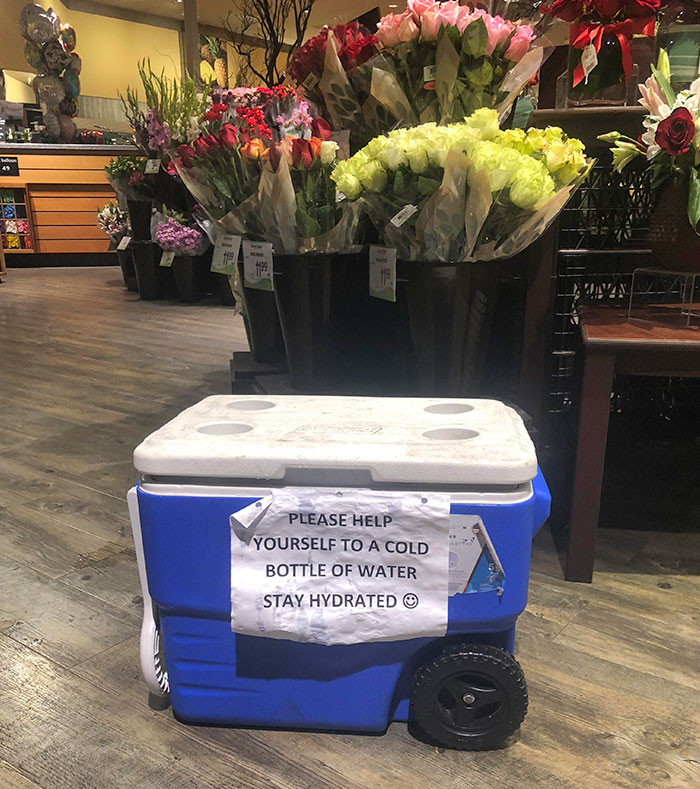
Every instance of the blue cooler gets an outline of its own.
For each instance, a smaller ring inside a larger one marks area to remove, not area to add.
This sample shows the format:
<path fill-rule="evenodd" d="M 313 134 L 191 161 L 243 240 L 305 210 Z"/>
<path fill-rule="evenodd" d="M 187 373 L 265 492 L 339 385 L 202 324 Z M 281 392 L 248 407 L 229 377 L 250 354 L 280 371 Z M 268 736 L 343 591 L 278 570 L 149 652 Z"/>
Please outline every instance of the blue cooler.
<path fill-rule="evenodd" d="M 140 663 L 150 693 L 170 699 L 175 715 L 183 722 L 382 733 L 392 721 L 408 721 L 411 732 L 424 741 L 444 747 L 475 750 L 499 746 L 520 727 L 527 709 L 527 689 L 521 668 L 512 655 L 516 619 L 526 606 L 532 537 L 549 516 L 550 495 L 537 464 L 535 450 L 519 415 L 498 401 L 403 398 L 216 396 L 203 400 L 148 437 L 133 453 L 142 480 L 127 494 L 144 600 Z M 395 574 L 373 595 L 365 578 L 292 580 L 286 565 L 285 576 L 268 579 L 244 554 L 253 539 L 261 550 L 267 514 L 288 497 L 301 502 L 284 535 L 317 534 L 291 543 L 300 568 L 344 566 L 331 550 L 324 565 L 315 550 L 329 549 L 327 535 L 350 535 L 354 521 L 373 527 L 354 534 L 374 539 L 393 555 L 381 574 Z M 358 606 L 335 633 L 334 612 L 267 611 L 268 603 L 295 606 L 305 590 L 316 604 Z M 344 495 L 351 514 L 327 517 L 320 527 L 313 501 Z M 422 550 L 421 529 L 431 536 L 433 566 L 427 578 Z M 407 517 L 407 530 L 386 533 L 387 512 Z M 435 502 L 435 523 L 405 514 Z M 420 594 L 404 593 L 418 566 Z M 433 619 L 418 613 L 426 595 L 433 601 Z M 413 534 L 412 539 L 387 539 L 392 534 Z"/>

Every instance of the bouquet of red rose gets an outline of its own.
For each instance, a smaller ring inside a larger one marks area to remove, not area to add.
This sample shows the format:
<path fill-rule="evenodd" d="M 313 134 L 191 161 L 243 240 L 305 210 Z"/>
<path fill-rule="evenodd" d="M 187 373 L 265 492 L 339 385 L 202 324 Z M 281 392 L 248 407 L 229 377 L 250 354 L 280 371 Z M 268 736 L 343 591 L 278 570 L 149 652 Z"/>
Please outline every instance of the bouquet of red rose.
<path fill-rule="evenodd" d="M 178 146 L 175 164 L 178 173 L 192 195 L 216 224 L 221 232 L 256 235 L 259 230 L 257 192 L 262 166 L 262 160 L 267 151 L 271 134 L 258 108 L 238 108 L 234 116 L 235 124 L 223 118 L 230 112 L 227 105 L 216 103 L 205 114 L 201 124 L 201 134 L 191 144 Z"/>
<path fill-rule="evenodd" d="M 320 34 L 312 38 L 294 54 L 289 70 L 289 75 L 298 88 L 330 123 L 335 132 L 349 131 L 351 143 L 354 150 L 373 136 L 404 120 L 410 109 L 395 79 L 392 91 L 388 91 L 383 103 L 373 95 L 373 77 L 376 65 L 382 65 L 382 74 L 391 69 L 379 53 L 377 38 L 356 22 L 324 29 Z"/>
<path fill-rule="evenodd" d="M 624 73 L 624 84 L 628 84 L 632 74 L 633 62 L 630 41 L 634 36 L 655 36 L 655 19 L 663 3 L 659 0 L 554 0 L 552 4 L 540 6 L 540 11 L 571 23 L 569 39 L 572 52 L 580 52 L 575 61 L 570 64 L 570 93 L 576 99 L 618 84 Z"/>
<path fill-rule="evenodd" d="M 339 145 L 331 139 L 328 125 L 315 127 L 321 136 L 313 136 L 308 139 L 287 137 L 284 141 L 270 145 L 263 169 L 258 190 L 258 200 L 261 224 L 265 229 L 265 240 L 272 242 L 274 250 L 277 254 L 331 253 L 352 251 L 359 222 L 360 204 L 339 200 L 331 174 L 338 161 Z"/>

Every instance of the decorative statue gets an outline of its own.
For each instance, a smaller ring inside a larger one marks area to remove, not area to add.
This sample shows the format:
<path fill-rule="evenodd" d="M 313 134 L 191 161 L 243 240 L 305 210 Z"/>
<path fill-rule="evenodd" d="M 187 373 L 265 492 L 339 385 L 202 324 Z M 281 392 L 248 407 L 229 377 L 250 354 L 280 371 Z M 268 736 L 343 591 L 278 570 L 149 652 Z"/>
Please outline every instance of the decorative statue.
<path fill-rule="evenodd" d="M 19 29 L 26 42 L 24 52 L 26 61 L 38 73 L 32 84 L 42 109 L 46 127 L 51 136 L 69 144 L 75 139 L 76 128 L 72 119 L 78 112 L 77 99 L 80 93 L 81 58 L 75 53 L 76 33 L 69 24 L 62 25 L 56 13 L 50 8 L 46 10 L 34 3 L 28 3 L 21 11 Z"/>

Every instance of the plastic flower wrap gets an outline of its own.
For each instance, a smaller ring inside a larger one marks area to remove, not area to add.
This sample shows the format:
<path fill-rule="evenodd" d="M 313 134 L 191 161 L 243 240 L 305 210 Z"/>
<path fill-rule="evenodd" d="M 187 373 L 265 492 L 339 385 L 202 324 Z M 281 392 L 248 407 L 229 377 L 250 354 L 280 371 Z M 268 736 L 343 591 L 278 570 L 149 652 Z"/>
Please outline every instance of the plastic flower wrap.
<path fill-rule="evenodd" d="M 405 117 L 407 109 L 397 82 L 393 90 L 383 92 L 388 109 L 372 95 L 372 81 L 375 67 L 382 61 L 377 38 L 356 22 L 324 29 L 295 52 L 289 67 L 289 75 L 299 90 L 317 107 L 320 114 L 329 121 L 336 132 L 348 131 L 354 147 L 358 147 L 376 134 L 385 131 L 395 125 L 397 119 Z M 389 73 L 391 66 L 382 62 L 381 76 Z"/>
<path fill-rule="evenodd" d="M 536 74 L 545 59 L 551 52 L 552 43 L 544 33 L 552 24 L 537 12 L 537 4 L 499 3 L 508 13 L 518 17 L 512 21 L 497 14 L 493 15 L 480 8 L 459 5 L 458 0 L 446 2 L 429 2 L 425 0 L 408 0 L 407 8 L 402 14 L 389 14 L 380 20 L 377 37 L 390 57 L 401 88 L 411 108 L 411 119 L 415 122 L 444 122 L 456 121 L 482 107 L 497 108 L 503 117 L 522 89 Z"/>
<path fill-rule="evenodd" d="M 441 126 L 430 123 L 378 137 L 351 158 L 338 164 L 332 176 L 339 190 L 352 200 L 361 198 L 385 245 L 396 247 L 399 259 L 450 262 L 506 258 L 521 252 L 547 228 L 590 168 L 581 141 L 569 138 L 558 128 L 500 131 L 497 111 L 481 108 L 461 123 Z"/>
<path fill-rule="evenodd" d="M 122 237 L 130 233 L 128 215 L 124 212 L 111 200 L 97 215 L 97 224 L 110 238 L 113 242 L 118 243 Z"/>
<path fill-rule="evenodd" d="M 324 129 L 324 139 L 313 135 L 310 139 L 288 138 L 281 142 L 272 144 L 267 154 L 258 192 L 261 224 L 264 228 L 264 240 L 271 241 L 277 254 L 289 254 L 349 252 L 354 249 L 361 208 L 360 204 L 337 199 L 336 188 L 331 176 L 338 159 L 338 144 L 328 138 L 331 134 Z"/>

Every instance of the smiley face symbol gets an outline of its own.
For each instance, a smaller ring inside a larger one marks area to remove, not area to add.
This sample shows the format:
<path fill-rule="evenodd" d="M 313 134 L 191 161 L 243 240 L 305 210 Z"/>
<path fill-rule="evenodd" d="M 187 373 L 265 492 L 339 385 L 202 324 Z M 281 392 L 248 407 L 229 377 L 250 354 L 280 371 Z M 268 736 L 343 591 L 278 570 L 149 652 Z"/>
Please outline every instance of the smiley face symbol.
<path fill-rule="evenodd" d="M 416 608 L 419 602 L 419 599 L 417 595 L 413 593 L 406 593 L 403 598 L 403 603 L 406 608 L 411 609 Z"/>

